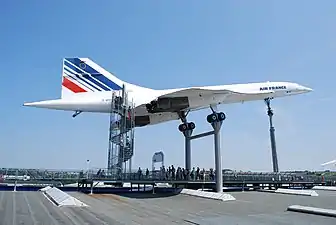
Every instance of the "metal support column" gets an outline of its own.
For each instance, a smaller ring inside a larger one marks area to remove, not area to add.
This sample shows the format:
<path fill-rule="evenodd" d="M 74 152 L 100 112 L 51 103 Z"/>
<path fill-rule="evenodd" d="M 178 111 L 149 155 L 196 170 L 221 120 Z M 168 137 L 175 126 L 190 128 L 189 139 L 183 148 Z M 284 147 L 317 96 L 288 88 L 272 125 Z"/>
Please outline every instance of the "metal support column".
<path fill-rule="evenodd" d="M 211 124 L 214 130 L 214 139 L 215 157 L 215 167 L 216 175 L 215 173 L 216 179 L 216 192 L 218 193 L 222 193 L 223 191 L 223 182 L 222 163 L 222 159 L 220 141 L 220 130 L 222 125 L 222 121 L 216 121 Z"/>
<path fill-rule="evenodd" d="M 131 175 L 132 171 L 132 159 L 131 157 L 128 161 L 129 165 L 129 172 Z"/>
<path fill-rule="evenodd" d="M 185 138 L 185 169 L 191 171 L 191 140 L 197 139 L 211 135 L 214 135 L 215 160 L 216 182 L 216 188 L 217 193 L 223 193 L 223 180 L 222 163 L 222 159 L 220 145 L 220 132 L 222 124 L 226 117 L 224 113 L 216 113 L 217 109 L 217 105 L 215 105 L 210 107 L 213 113 L 213 114 L 208 115 L 207 120 L 213 127 L 213 131 L 203 133 L 192 136 L 193 130 L 195 128 L 195 125 L 191 125 L 194 123 L 187 123 L 186 117 L 181 111 L 181 115 L 179 115 L 183 123 L 184 124 L 180 124 L 179 129 L 184 134 Z M 190 126 L 194 128 L 192 129 L 186 129 L 186 126 Z"/>
<path fill-rule="evenodd" d="M 185 169 L 189 170 L 190 172 L 191 170 L 191 138 L 193 130 L 187 130 L 183 132 L 183 133 L 185 137 Z"/>
<path fill-rule="evenodd" d="M 273 115 L 273 111 L 271 108 L 270 103 L 271 99 L 265 99 L 265 104 L 266 102 L 267 108 L 268 108 L 267 113 L 269 117 L 270 131 L 270 138 L 271 144 L 272 158 L 273 168 L 273 172 L 279 172 L 278 160 L 277 155 L 276 145 L 275 134 L 275 128 L 274 128 L 272 119 L 274 114 Z"/>

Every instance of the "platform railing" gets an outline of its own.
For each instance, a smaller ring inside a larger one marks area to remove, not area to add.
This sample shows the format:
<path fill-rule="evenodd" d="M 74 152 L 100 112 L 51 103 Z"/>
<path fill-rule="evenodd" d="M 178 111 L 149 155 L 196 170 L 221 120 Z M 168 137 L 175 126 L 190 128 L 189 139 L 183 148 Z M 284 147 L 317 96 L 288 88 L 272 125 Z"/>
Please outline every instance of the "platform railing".
<path fill-rule="evenodd" d="M 176 175 L 161 171 L 150 171 L 146 175 L 146 171 L 129 173 L 123 173 L 119 175 L 113 174 L 107 174 L 105 169 L 91 168 L 89 171 L 85 170 L 62 170 L 24 169 L 0 168 L 0 180 L 42 180 L 68 180 L 75 181 L 81 179 L 87 179 L 99 181 L 133 181 L 137 180 L 154 181 L 198 181 L 211 182 L 215 181 L 215 174 L 211 175 L 210 171 L 205 171 L 205 175 L 195 176 L 188 175 L 186 176 L 175 174 Z M 320 174 L 322 173 L 313 174 L 315 173 L 293 172 L 267 173 L 247 172 L 231 172 L 229 173 L 223 173 L 223 181 L 226 182 L 254 181 L 269 182 L 312 182 L 319 183 L 330 180 L 336 180 L 336 175 L 325 177 Z"/>
<path fill-rule="evenodd" d="M 203 175 L 202 173 L 197 176 L 195 173 L 193 177 L 191 174 L 185 176 L 180 174 L 171 174 L 159 171 L 154 171 L 147 174 L 143 172 L 125 173 L 118 175 L 92 174 L 90 174 L 89 179 L 100 181 L 98 180 L 105 181 L 109 180 L 116 181 L 160 181 L 165 182 L 180 181 L 215 182 L 215 174 L 211 174 L 208 170 Z M 224 173 L 223 176 L 223 182 L 240 182 L 244 181 L 265 182 L 270 182 L 268 183 L 277 182 L 291 183 L 300 182 L 308 182 L 321 183 L 324 179 L 320 176 L 311 175 L 293 174 L 280 174 L 282 173 L 274 174 L 270 173 L 262 174 L 259 173 L 255 174 Z"/>

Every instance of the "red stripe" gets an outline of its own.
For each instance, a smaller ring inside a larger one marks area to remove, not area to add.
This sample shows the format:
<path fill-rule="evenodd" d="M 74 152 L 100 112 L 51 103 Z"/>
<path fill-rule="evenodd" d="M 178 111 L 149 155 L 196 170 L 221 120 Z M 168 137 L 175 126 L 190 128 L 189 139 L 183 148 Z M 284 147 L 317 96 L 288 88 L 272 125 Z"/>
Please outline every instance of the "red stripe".
<path fill-rule="evenodd" d="M 82 88 L 65 77 L 63 77 L 63 79 L 62 86 L 63 86 L 75 93 L 88 92 Z"/>

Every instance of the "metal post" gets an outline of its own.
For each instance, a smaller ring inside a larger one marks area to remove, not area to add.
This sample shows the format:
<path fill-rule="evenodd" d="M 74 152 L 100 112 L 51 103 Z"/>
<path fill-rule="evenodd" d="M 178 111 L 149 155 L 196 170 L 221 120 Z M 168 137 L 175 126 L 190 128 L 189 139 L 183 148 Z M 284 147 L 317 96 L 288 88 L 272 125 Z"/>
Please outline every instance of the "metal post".
<path fill-rule="evenodd" d="M 17 184 L 17 180 L 16 180 L 14 185 L 14 189 L 13 192 L 16 192 Z"/>
<path fill-rule="evenodd" d="M 185 137 L 185 169 L 189 170 L 190 172 L 191 168 L 191 140 L 190 138 L 192 134 L 193 130 L 187 130 L 183 132 L 183 133 Z"/>
<path fill-rule="evenodd" d="M 132 158 L 131 158 L 127 161 L 129 161 L 129 174 L 133 173 L 132 172 Z"/>
<path fill-rule="evenodd" d="M 87 160 L 87 177 L 85 178 L 89 179 L 89 166 L 90 160 Z"/>
<path fill-rule="evenodd" d="M 216 174 L 215 172 L 216 178 L 216 192 L 218 193 L 222 193 L 223 191 L 223 181 L 222 164 L 222 160 L 220 142 L 220 131 L 222 123 L 222 121 L 217 121 L 211 124 L 214 130 L 214 139 L 215 157 L 215 166 Z"/>
<path fill-rule="evenodd" d="M 267 111 L 268 117 L 269 115 L 270 133 L 271 148 L 272 154 L 273 172 L 279 172 L 278 160 L 277 155 L 276 145 L 275 136 L 275 128 L 274 128 L 272 119 L 273 117 L 273 111 L 270 106 L 270 99 L 266 99 L 265 101 L 268 109 Z"/>

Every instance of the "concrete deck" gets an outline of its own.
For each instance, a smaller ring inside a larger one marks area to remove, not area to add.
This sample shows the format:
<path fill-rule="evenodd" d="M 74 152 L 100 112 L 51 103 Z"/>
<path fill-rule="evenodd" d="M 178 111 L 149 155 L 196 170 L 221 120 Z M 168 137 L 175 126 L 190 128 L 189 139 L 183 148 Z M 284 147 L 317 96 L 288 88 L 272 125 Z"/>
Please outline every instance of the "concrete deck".
<path fill-rule="evenodd" d="M 89 208 L 57 207 L 52 203 L 40 192 L 0 192 L 0 225 L 17 225 L 21 224 L 28 225 L 58 225 L 62 224 L 66 225 L 71 224 L 75 225 L 92 224 L 120 224 L 111 217 L 107 217 L 103 215 L 93 213 Z"/>
<path fill-rule="evenodd" d="M 285 211 L 289 205 L 301 205 L 325 208 L 336 209 L 335 193 L 328 191 L 318 191 L 319 197 L 283 195 L 259 192 L 235 192 L 231 193 L 236 199 L 236 201 L 223 202 L 182 195 L 173 196 L 169 196 L 146 194 L 136 194 L 120 196 L 114 195 L 100 195 L 102 194 L 87 195 L 80 193 L 69 193 L 86 204 L 90 207 L 58 207 L 53 204 L 39 192 L 0 192 L 0 225 L 35 224 L 52 224 L 56 225 L 61 224 L 65 225 L 100 224 L 124 224 L 128 225 L 137 224 L 145 225 L 158 224 L 202 224 L 206 225 L 238 224 L 242 225 L 247 224 L 251 225 L 256 224 L 295 224 L 300 225 L 312 224 L 335 225 L 336 218 Z"/>

